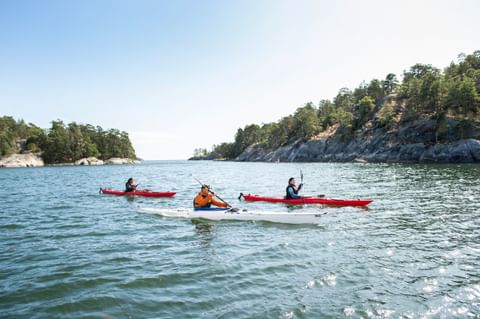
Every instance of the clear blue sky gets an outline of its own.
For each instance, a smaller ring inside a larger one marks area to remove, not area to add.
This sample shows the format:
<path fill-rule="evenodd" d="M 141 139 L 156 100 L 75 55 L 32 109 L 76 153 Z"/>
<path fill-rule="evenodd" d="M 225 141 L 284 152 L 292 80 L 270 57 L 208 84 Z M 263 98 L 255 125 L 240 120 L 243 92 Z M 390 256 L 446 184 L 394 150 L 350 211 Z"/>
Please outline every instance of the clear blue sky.
<path fill-rule="evenodd" d="M 480 0 L 333 1 L 235 0 L 214 1 L 94 0 L 70 1 L 2 0 L 0 4 L 0 115 L 10 115 L 47 128 L 54 119 L 99 125 L 105 128 L 117 128 L 129 132 L 138 156 L 147 159 L 180 159 L 189 157 L 197 146 L 207 148 L 224 141 L 232 141 L 237 128 L 249 124 L 276 121 L 310 100 L 316 104 L 321 99 L 334 97 L 341 87 L 355 88 L 363 81 L 384 77 L 390 71 L 399 75 L 415 63 L 428 63 L 441 68 L 446 66 L 462 52 L 469 53 L 480 48 Z"/>

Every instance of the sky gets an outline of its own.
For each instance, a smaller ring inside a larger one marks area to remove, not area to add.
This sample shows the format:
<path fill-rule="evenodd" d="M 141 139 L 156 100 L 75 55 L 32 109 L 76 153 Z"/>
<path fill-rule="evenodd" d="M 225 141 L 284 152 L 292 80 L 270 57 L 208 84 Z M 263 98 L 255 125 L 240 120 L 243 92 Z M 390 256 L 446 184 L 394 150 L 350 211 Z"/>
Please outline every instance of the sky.
<path fill-rule="evenodd" d="M 185 159 L 191 156 L 195 148 L 211 149 L 212 145 L 232 141 L 238 128 L 254 123 L 258 124 L 277 121 L 308 102 L 318 103 L 321 99 L 332 99 L 342 87 L 355 88 L 363 81 L 382 79 L 390 72 L 399 75 L 416 63 L 426 63 L 442 69 L 457 59 L 458 54 L 480 50 L 480 0 L 363 0 L 316 1 L 302 0 L 177 0 L 92 0 L 72 1 L 0 0 L 0 116 L 7 115 L 48 129 L 52 120 L 98 125 L 105 129 L 114 128 L 128 132 L 138 157 L 145 159 Z"/>

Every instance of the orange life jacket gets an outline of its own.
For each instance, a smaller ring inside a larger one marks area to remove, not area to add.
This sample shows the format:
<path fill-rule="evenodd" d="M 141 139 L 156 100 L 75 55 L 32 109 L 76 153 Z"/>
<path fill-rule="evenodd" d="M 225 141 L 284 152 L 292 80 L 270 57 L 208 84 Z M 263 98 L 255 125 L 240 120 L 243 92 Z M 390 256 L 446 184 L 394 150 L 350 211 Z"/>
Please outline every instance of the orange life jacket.
<path fill-rule="evenodd" d="M 211 194 L 206 195 L 208 196 L 203 195 L 201 192 L 195 197 L 194 202 L 194 207 L 197 208 L 204 207 L 208 207 L 212 204 L 219 207 L 226 207 L 228 206 L 224 203 L 215 199 Z"/>

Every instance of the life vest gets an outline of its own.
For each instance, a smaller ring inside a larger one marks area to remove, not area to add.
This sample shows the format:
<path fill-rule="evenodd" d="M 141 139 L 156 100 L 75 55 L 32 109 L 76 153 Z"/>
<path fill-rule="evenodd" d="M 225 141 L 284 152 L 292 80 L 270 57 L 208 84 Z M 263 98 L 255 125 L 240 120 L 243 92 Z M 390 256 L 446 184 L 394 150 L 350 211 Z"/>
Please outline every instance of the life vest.
<path fill-rule="evenodd" d="M 136 190 L 136 186 L 132 185 L 131 185 L 127 182 L 125 185 L 125 192 L 131 192 Z"/>
<path fill-rule="evenodd" d="M 201 193 L 199 193 L 194 199 L 193 203 L 194 207 L 198 208 L 201 207 L 207 207 L 209 208 L 212 204 L 219 207 L 224 207 L 228 206 L 225 203 L 215 200 L 211 194 L 209 194 L 205 196 Z"/>
<path fill-rule="evenodd" d="M 286 194 L 285 199 L 293 199 L 290 194 L 289 189 L 290 188 L 292 189 L 294 194 L 298 194 L 298 190 L 294 190 L 296 189 L 291 185 L 288 185 L 286 189 Z"/>
<path fill-rule="evenodd" d="M 206 196 L 202 195 L 204 194 L 199 193 L 194 199 L 193 203 L 194 205 L 194 207 L 210 207 L 212 203 L 212 196 L 213 195 L 209 194 Z"/>

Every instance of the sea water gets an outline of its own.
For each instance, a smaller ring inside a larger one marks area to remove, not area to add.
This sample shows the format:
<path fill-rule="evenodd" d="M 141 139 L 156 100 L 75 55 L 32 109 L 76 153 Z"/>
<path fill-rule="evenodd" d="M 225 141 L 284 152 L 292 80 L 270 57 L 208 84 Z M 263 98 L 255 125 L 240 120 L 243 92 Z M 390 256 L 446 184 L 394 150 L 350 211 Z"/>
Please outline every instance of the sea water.
<path fill-rule="evenodd" d="M 147 161 L 137 165 L 107 166 L 83 166 L 0 169 L 0 318 L 479 318 L 480 312 L 480 165 L 424 165 L 328 163 L 259 163 L 164 161 Z M 138 207 L 174 208 L 189 207 L 200 186 L 193 177 L 211 186 L 221 197 L 237 207 L 262 211 L 311 211 L 323 214 L 319 225 L 288 225 L 263 222 L 220 221 L 214 222 L 167 218 L 138 212 Z M 338 198 L 363 198 L 375 200 L 367 209 L 312 205 L 292 207 L 281 204 L 238 201 L 239 192 L 283 197 L 289 176 L 301 182 L 301 170 L 304 178 L 303 194 L 322 194 Z M 174 198 L 132 198 L 98 194 L 100 186 L 122 189 L 129 176 L 138 181 L 141 188 L 178 192 Z"/>

